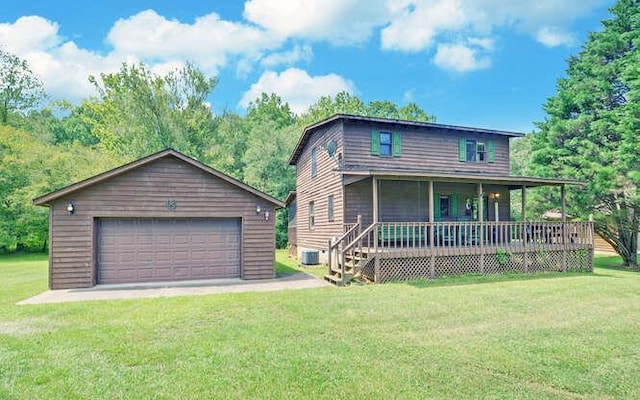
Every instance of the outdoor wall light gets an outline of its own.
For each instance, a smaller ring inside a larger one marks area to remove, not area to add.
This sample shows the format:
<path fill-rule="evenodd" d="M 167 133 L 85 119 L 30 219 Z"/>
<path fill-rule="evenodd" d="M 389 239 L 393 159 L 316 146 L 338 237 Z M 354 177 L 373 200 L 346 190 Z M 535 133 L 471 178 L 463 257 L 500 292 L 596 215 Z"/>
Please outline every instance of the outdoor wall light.
<path fill-rule="evenodd" d="M 73 215 L 75 212 L 75 205 L 73 201 L 69 201 L 66 207 L 66 211 L 67 211 L 69 215 Z"/>
<path fill-rule="evenodd" d="M 265 211 L 264 213 L 264 217 L 265 221 L 269 221 L 270 213 L 269 211 Z"/>
<path fill-rule="evenodd" d="M 492 192 L 490 195 L 491 198 L 497 200 L 495 201 L 499 200 L 500 194 L 499 192 Z"/>
<path fill-rule="evenodd" d="M 261 207 L 260 205 L 256 205 L 256 214 L 258 215 L 260 214 L 262 210 L 261 211 Z"/>

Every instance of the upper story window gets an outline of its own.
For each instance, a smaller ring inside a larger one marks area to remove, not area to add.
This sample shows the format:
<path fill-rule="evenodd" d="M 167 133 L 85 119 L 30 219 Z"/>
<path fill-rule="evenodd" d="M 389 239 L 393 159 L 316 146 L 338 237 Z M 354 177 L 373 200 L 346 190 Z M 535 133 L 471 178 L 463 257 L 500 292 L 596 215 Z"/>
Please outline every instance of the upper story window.
<path fill-rule="evenodd" d="M 461 138 L 459 141 L 459 161 L 468 162 L 484 162 L 493 163 L 495 159 L 494 145 L 492 141 L 482 142 L 475 139 L 467 139 Z"/>
<path fill-rule="evenodd" d="M 391 156 L 392 154 L 392 134 L 387 132 L 380 132 L 379 136 L 380 138 L 380 155 L 385 156 Z"/>
<path fill-rule="evenodd" d="M 401 155 L 401 134 L 396 132 L 383 132 L 375 130 L 371 132 L 371 154 L 373 155 L 391 157 L 397 157 Z"/>
<path fill-rule="evenodd" d="M 317 147 L 316 149 L 315 147 L 311 149 L 311 177 L 315 177 L 317 174 Z"/>

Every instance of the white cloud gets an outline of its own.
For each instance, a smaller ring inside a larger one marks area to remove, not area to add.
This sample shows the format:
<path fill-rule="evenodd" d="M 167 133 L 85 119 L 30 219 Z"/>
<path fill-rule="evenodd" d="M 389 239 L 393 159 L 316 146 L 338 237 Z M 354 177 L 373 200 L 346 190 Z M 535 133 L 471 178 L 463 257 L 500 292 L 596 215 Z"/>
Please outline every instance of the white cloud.
<path fill-rule="evenodd" d="M 320 41 L 328 41 L 337 45 L 348 45 L 362 43 L 370 38 L 375 28 L 388 22 L 387 0 L 369 0 L 365 2 L 358 0 L 250 0 L 245 3 L 244 12 L 244 18 L 282 37 L 292 37 Z"/>
<path fill-rule="evenodd" d="M 118 20 L 108 34 L 107 40 L 113 47 L 115 52 L 123 54 L 132 54 L 144 60 L 155 60 L 166 61 L 178 59 L 189 59 L 209 73 L 218 73 L 219 69 L 226 65 L 230 56 L 254 56 L 268 49 L 280 47 L 281 43 L 274 35 L 259 28 L 240 23 L 221 20 L 217 14 L 213 13 L 197 18 L 193 24 L 187 24 L 174 20 L 169 20 L 152 10 L 146 10 L 125 19 Z"/>
<path fill-rule="evenodd" d="M 143 61 L 156 73 L 164 73 L 180 65 L 186 60 L 191 60 L 207 74 L 216 74 L 229 63 L 230 58 L 241 61 L 245 59 L 254 61 L 262 58 L 265 51 L 281 46 L 281 39 L 263 29 L 243 23 L 221 20 L 217 14 L 213 13 L 197 18 L 191 25 L 168 19 L 151 10 L 147 10 L 115 22 L 106 39 L 112 47 L 108 52 L 102 53 L 78 47 L 73 41 L 65 40 L 59 33 L 59 27 L 57 23 L 38 16 L 21 17 L 13 23 L 0 23 L 0 41 L 7 50 L 27 60 L 32 69 L 43 81 L 46 90 L 52 97 L 76 100 L 95 94 L 87 76 L 117 71 L 123 62 L 133 63 Z"/>
<path fill-rule="evenodd" d="M 21 17 L 14 23 L 8 23 L 0 24 L 0 42 L 5 44 L 7 50 L 25 59 L 33 71 L 42 81 L 46 92 L 55 98 L 64 98 L 72 100 L 76 100 L 95 93 L 88 80 L 88 76 L 116 70 L 122 62 L 131 58 L 108 55 L 104 56 L 92 51 L 81 49 L 73 42 L 64 40 L 58 33 L 59 29 L 58 24 L 38 16 Z"/>
<path fill-rule="evenodd" d="M 468 39 L 469 44 L 472 45 L 479 47 L 487 51 L 493 51 L 495 46 L 494 45 L 494 40 L 493 40 L 489 38 L 477 38 L 473 37 Z"/>
<path fill-rule="evenodd" d="M 383 49 L 417 52 L 431 46 L 436 36 L 444 31 L 455 30 L 464 27 L 465 19 L 464 11 L 459 0 L 428 1 L 411 1 L 403 0 L 395 5 L 391 12 L 395 15 L 391 20 L 390 24 L 381 31 L 381 45 Z"/>
<path fill-rule="evenodd" d="M 381 30 L 382 49 L 389 49 L 415 52 L 424 50 L 437 43 L 439 37 L 450 35 L 459 36 L 489 36 L 496 28 L 507 27 L 531 35 L 545 45 L 569 44 L 571 37 L 559 30 L 553 30 L 547 26 L 567 26 L 577 19 L 587 14 L 598 6 L 609 3 L 609 0 L 547 0 L 525 1 L 501 0 L 398 0 L 390 3 L 390 24 Z"/>
<path fill-rule="evenodd" d="M 300 61 L 305 62 L 311 61 L 313 54 L 311 46 L 307 45 L 300 46 L 296 45 L 292 50 L 279 53 L 273 53 L 266 56 L 260 60 L 262 66 L 272 68 L 279 65 L 285 65 L 290 66 Z"/>
<path fill-rule="evenodd" d="M 15 54 L 22 54 L 35 51 L 44 51 L 56 46 L 62 41 L 58 34 L 58 25 L 39 16 L 25 16 L 19 18 L 13 24 L 7 23 L 0 23 L 0 43 L 6 46 L 6 50 Z"/>
<path fill-rule="evenodd" d="M 536 37 L 538 41 L 548 47 L 556 47 L 562 45 L 569 46 L 573 45 L 575 41 L 574 37 L 570 34 L 563 31 L 561 29 L 548 27 L 545 26 L 538 30 Z"/>
<path fill-rule="evenodd" d="M 245 108 L 252 102 L 259 98 L 262 93 L 275 93 L 281 97 L 283 101 L 288 103 L 292 111 L 299 114 L 307 111 L 308 107 L 317 101 L 320 97 L 330 95 L 332 96 L 342 91 L 352 92 L 356 90 L 353 83 L 338 75 L 334 74 L 315 76 L 311 76 L 305 71 L 295 68 L 290 68 L 278 74 L 272 71 L 268 71 L 262 74 L 258 81 L 252 85 L 247 92 L 245 92 L 239 104 Z"/>
<path fill-rule="evenodd" d="M 436 54 L 434 58 L 434 62 L 438 67 L 446 70 L 450 70 L 458 72 L 467 72 L 486 68 L 490 66 L 490 61 L 488 57 L 481 55 L 479 50 L 466 44 L 459 43 L 455 44 L 441 44 L 437 46 Z"/>

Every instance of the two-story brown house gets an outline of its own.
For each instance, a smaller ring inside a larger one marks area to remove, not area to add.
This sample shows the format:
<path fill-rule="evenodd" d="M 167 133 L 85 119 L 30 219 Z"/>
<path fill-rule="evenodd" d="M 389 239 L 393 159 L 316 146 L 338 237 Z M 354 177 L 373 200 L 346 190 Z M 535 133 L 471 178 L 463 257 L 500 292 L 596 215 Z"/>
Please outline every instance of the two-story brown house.
<path fill-rule="evenodd" d="M 577 181 L 511 176 L 509 165 L 509 139 L 524 136 L 520 133 L 429 123 L 405 121 L 337 114 L 305 129 L 289 161 L 296 169 L 296 193 L 286 201 L 296 207 L 294 234 L 297 253 L 317 251 L 321 262 L 330 264 L 328 279 L 344 284 L 355 274 L 376 281 L 417 278 L 460 273 L 481 272 L 590 269 L 592 244 L 590 223 L 548 223 L 526 222 L 526 188 L 548 185 L 560 187 L 563 199 L 565 184 L 581 184 Z M 510 197 L 516 189 L 522 197 L 522 222 L 511 222 Z M 544 257 L 534 257 L 539 248 L 545 250 Z"/>

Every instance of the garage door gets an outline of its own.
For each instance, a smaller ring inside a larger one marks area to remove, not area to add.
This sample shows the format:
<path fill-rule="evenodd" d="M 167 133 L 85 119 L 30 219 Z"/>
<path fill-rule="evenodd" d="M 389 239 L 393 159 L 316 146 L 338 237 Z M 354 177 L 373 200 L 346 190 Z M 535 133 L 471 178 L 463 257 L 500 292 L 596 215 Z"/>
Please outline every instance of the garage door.
<path fill-rule="evenodd" d="M 98 283 L 106 284 L 224 278 L 239 277 L 240 271 L 240 219 L 116 219 L 109 218 L 98 220 Z"/>

